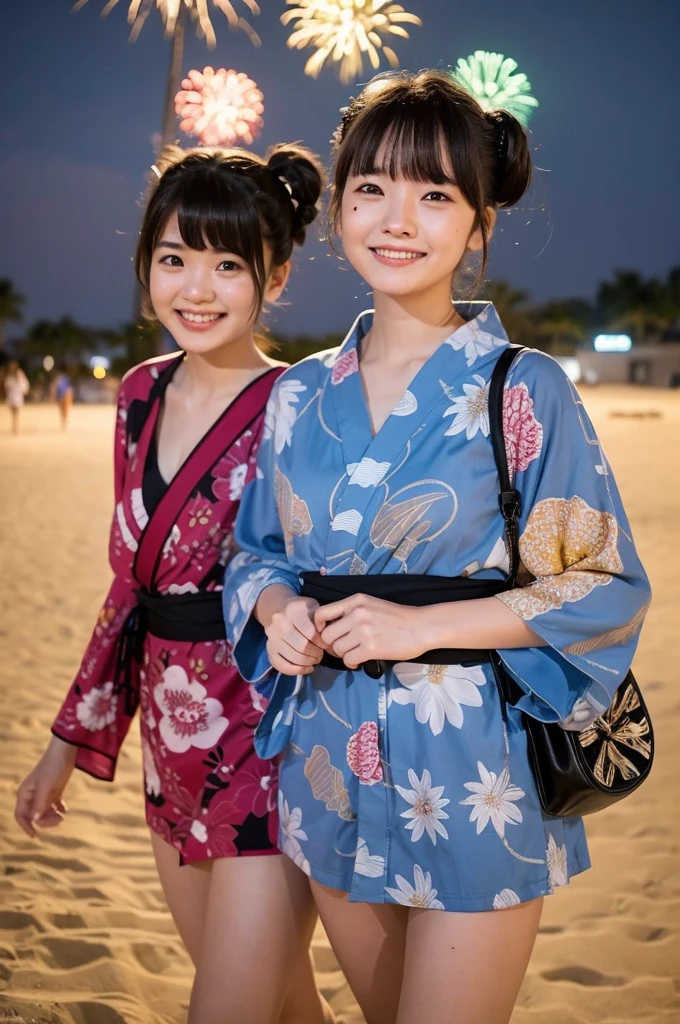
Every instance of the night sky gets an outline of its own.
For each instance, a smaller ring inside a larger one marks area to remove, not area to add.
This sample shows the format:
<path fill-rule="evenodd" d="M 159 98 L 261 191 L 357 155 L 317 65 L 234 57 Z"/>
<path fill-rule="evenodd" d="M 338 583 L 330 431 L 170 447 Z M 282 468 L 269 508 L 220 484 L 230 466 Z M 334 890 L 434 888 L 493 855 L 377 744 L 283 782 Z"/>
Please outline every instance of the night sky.
<path fill-rule="evenodd" d="M 492 244 L 491 274 L 527 291 L 533 301 L 564 296 L 593 297 L 596 286 L 616 268 L 632 268 L 645 275 L 663 275 L 680 260 L 678 201 L 680 158 L 677 71 L 680 10 L 677 0 L 515 0 L 403 0 L 403 5 L 423 19 L 423 28 L 413 27 L 410 40 L 394 44 L 404 68 L 446 66 L 480 48 L 511 55 L 528 76 L 540 104 L 531 124 L 537 174 L 532 192 L 512 214 L 502 216 Z M 0 63 L 5 101 L 0 121 L 0 276 L 9 276 L 27 299 L 25 322 L 68 315 L 92 327 L 113 326 L 131 318 L 133 278 L 130 260 L 140 216 L 139 202 L 161 117 L 170 47 L 154 10 L 135 45 L 128 45 L 127 0 L 122 0 L 106 20 L 99 17 L 104 0 L 93 0 L 77 14 L 70 15 L 70 0 L 0 0 Z M 213 52 L 188 29 L 183 71 L 211 64 L 243 70 L 256 80 L 265 95 L 265 129 L 252 148 L 262 153 L 270 143 L 300 139 L 326 158 L 339 109 L 356 89 L 341 84 L 331 69 L 315 81 L 304 75 L 305 53 L 285 48 L 289 29 L 278 23 L 284 0 L 261 0 L 262 15 L 253 21 L 264 45 L 255 50 L 243 33 L 231 33 L 221 12 L 213 12 L 218 46 Z M 268 318 L 273 329 L 281 335 L 345 330 L 358 311 L 371 304 L 365 285 L 318 241 L 312 239 L 298 256 L 286 306 Z M 23 329 L 12 325 L 9 337 Z"/>

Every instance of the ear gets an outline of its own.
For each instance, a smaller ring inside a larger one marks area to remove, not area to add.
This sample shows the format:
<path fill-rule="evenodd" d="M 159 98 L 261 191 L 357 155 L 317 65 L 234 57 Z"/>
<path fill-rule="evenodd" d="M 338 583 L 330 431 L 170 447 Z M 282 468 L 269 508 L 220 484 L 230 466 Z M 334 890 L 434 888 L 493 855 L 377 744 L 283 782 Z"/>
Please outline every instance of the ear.
<path fill-rule="evenodd" d="M 284 264 L 276 265 L 271 268 L 265 288 L 263 298 L 265 302 L 274 302 L 278 300 L 285 288 L 289 278 L 291 270 L 291 261 L 287 260 Z"/>
<path fill-rule="evenodd" d="M 471 234 L 468 240 L 466 247 L 468 251 L 475 252 L 481 251 L 483 247 L 483 242 L 481 226 L 479 224 Z M 487 240 L 491 240 L 497 217 L 496 210 L 492 207 L 486 207 L 484 213 L 484 220 L 487 232 Z"/>

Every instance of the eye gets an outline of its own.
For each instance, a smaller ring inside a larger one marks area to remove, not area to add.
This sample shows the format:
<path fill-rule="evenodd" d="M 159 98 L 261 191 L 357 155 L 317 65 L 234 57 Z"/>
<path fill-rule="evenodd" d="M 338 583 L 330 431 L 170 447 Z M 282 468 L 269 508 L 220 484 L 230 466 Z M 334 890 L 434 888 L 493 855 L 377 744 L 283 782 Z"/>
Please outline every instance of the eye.
<path fill-rule="evenodd" d="M 217 269 L 219 270 L 231 272 L 236 271 L 241 269 L 240 265 L 233 260 L 225 259 L 219 263 Z"/>
<path fill-rule="evenodd" d="M 160 259 L 159 262 L 161 264 L 172 267 L 182 267 L 183 263 L 180 257 L 175 254 L 170 254 Z"/>
<path fill-rule="evenodd" d="M 451 202 L 452 200 L 450 196 L 442 192 L 438 191 L 432 191 L 427 193 L 424 197 L 424 199 L 434 202 Z"/>
<path fill-rule="evenodd" d="M 379 186 L 373 183 L 365 183 L 357 188 L 356 191 L 359 193 L 367 195 L 383 195 L 382 191 Z"/>

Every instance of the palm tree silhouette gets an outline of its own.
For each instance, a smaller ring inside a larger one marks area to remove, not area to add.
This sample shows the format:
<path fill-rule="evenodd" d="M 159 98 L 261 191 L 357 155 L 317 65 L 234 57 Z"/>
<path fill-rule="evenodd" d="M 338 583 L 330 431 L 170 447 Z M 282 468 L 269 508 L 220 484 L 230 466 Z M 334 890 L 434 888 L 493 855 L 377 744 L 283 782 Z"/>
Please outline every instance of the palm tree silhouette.
<path fill-rule="evenodd" d="M 16 291 L 11 281 L 7 278 L 0 278 L 0 352 L 2 352 L 4 344 L 4 329 L 6 325 L 11 322 L 18 323 L 23 320 L 22 308 L 25 302 L 25 297 Z"/>

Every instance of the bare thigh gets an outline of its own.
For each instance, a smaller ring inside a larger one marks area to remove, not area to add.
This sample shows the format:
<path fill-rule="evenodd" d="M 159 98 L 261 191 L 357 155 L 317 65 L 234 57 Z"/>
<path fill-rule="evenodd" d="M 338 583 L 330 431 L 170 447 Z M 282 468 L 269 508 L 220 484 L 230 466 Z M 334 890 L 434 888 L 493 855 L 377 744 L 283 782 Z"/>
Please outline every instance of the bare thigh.
<path fill-rule="evenodd" d="M 347 894 L 312 881 L 311 886 L 319 914 L 334 952 L 368 1024 L 394 1024 L 397 1014 L 404 962 L 408 913 L 406 908 L 391 904 L 349 903 Z"/>
<path fill-rule="evenodd" d="M 282 1011 L 288 987 L 309 942 L 313 920 L 313 907 L 307 878 L 285 855 L 224 858 L 213 862 L 204 927 L 189 1011 L 189 1024 L 275 1024 Z"/>
<path fill-rule="evenodd" d="M 211 882 L 211 871 L 209 862 L 180 866 L 179 852 L 162 839 L 158 834 L 151 832 L 152 846 L 161 883 L 169 909 L 181 938 L 195 966 L 197 965 L 202 940 Z"/>
<path fill-rule="evenodd" d="M 531 954 L 539 924 L 543 901 L 538 899 L 505 910 L 479 913 L 459 913 L 430 910 L 410 910 L 407 932 L 403 979 L 396 1024 L 500 1024 L 508 1024 Z"/>

